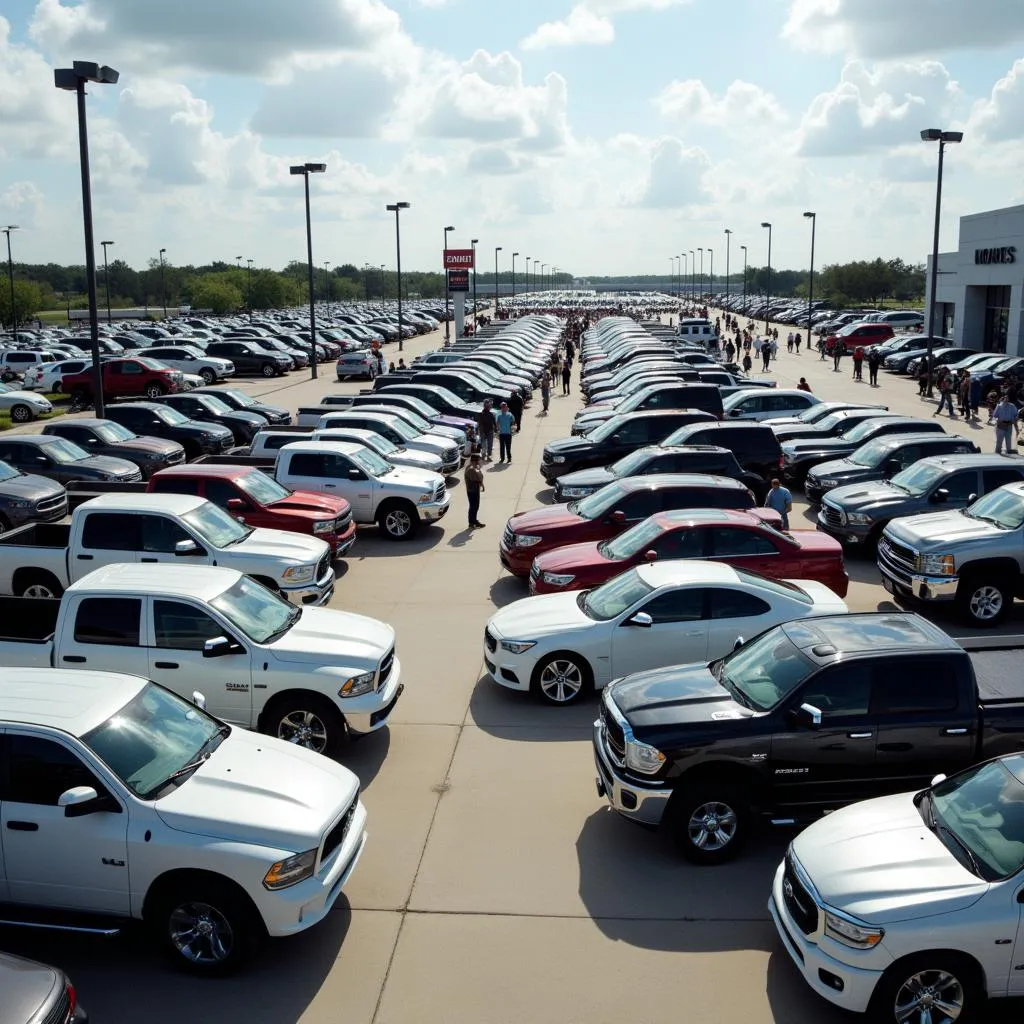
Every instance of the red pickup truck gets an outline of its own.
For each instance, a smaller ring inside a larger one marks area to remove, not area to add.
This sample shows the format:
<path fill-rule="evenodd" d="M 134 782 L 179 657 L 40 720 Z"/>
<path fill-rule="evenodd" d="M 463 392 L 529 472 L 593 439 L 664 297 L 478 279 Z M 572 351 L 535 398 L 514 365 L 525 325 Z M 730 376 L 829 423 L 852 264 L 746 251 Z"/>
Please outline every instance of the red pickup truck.
<path fill-rule="evenodd" d="M 327 542 L 335 558 L 343 556 L 354 545 L 356 528 L 348 501 L 340 497 L 305 491 L 291 491 L 259 469 L 238 465 L 191 464 L 169 467 L 154 474 L 147 483 L 147 492 L 198 495 L 223 508 L 250 527 L 276 529 L 313 535 Z"/>
<path fill-rule="evenodd" d="M 105 398 L 144 397 L 152 399 L 181 390 L 183 385 L 183 374 L 154 359 L 143 357 L 129 357 L 109 360 L 101 364 L 102 385 Z M 94 380 L 92 369 L 88 368 L 81 373 L 65 375 L 61 381 L 62 390 L 81 404 L 91 403 L 93 399 Z"/>
<path fill-rule="evenodd" d="M 530 578 L 530 592 L 539 594 L 592 588 L 630 568 L 652 561 L 683 559 L 711 559 L 777 579 L 807 579 L 820 582 L 844 599 L 849 585 L 841 543 L 815 530 L 797 530 L 785 534 L 767 523 L 762 516 L 745 511 L 722 509 L 687 509 L 657 513 L 609 541 L 579 543 L 551 550 L 534 558 Z"/>

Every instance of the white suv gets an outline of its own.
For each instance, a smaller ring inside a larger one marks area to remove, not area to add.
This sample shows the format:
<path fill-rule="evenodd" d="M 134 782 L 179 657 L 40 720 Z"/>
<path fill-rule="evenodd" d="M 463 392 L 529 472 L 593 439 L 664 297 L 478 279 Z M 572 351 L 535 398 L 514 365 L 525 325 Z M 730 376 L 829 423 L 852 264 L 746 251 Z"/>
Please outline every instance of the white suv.
<path fill-rule="evenodd" d="M 211 386 L 217 381 L 232 376 L 235 372 L 235 366 L 230 360 L 222 357 L 208 355 L 196 347 L 188 345 L 167 345 L 141 349 L 135 354 L 156 359 L 185 374 L 201 377 L 205 386 Z"/>

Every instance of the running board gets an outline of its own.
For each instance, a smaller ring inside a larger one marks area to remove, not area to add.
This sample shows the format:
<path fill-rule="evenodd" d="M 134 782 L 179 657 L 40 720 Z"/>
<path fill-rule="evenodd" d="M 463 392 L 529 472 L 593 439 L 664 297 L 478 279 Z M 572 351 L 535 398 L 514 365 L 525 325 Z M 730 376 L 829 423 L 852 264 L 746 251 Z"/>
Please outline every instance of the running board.
<path fill-rule="evenodd" d="M 86 934 L 110 938 L 121 935 L 121 929 L 116 927 L 107 927 L 76 925 L 0 918 L 0 927 L 13 927 L 52 931 L 57 931 L 81 934 Z"/>

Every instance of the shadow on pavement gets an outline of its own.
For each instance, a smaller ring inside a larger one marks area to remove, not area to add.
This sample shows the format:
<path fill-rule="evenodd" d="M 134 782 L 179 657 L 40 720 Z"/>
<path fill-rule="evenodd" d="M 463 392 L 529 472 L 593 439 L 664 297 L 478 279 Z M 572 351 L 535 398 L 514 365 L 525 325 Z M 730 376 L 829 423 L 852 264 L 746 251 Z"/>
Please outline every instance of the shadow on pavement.
<path fill-rule="evenodd" d="M 496 608 L 500 608 L 512 602 L 529 596 L 528 585 L 525 581 L 508 574 L 502 576 L 493 583 L 489 590 L 489 598 Z"/>
<path fill-rule="evenodd" d="M 773 1020 L 778 1024 L 853 1024 L 863 1020 L 861 1016 L 838 1009 L 814 994 L 807 985 L 777 939 L 766 969 L 766 993 Z"/>
<path fill-rule="evenodd" d="M 343 765 L 358 776 L 361 790 L 365 791 L 369 788 L 382 767 L 390 748 L 390 728 L 386 727 L 349 742 L 338 759 Z"/>
<path fill-rule="evenodd" d="M 471 719 L 482 731 L 505 738 L 505 731 L 509 729 L 523 730 L 515 736 L 516 742 L 555 742 L 580 739 L 582 735 L 589 735 L 598 712 L 597 700 L 592 696 L 568 707 L 557 707 L 543 704 L 530 693 L 509 690 L 499 685 L 485 675 L 478 680 L 471 695 L 469 709 Z"/>
<path fill-rule="evenodd" d="M 546 487 L 535 493 L 535 499 L 540 503 L 546 505 L 551 505 L 555 504 L 554 499 L 554 487 Z"/>
<path fill-rule="evenodd" d="M 400 556 L 409 556 L 429 551 L 438 545 L 445 536 L 444 525 L 424 524 L 412 539 L 404 541 L 398 541 L 387 539 L 380 534 L 376 527 L 368 527 L 361 530 L 356 543 L 351 550 L 349 557 L 367 557 L 380 558 Z"/>

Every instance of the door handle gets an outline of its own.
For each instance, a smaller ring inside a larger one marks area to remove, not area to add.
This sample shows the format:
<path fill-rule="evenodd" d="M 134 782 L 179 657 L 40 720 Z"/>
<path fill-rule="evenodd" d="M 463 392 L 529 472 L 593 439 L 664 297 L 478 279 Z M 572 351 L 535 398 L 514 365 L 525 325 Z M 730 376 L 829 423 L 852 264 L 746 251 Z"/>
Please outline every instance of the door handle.
<path fill-rule="evenodd" d="M 39 827 L 38 823 L 25 821 L 9 820 L 6 827 L 11 830 L 28 832 L 37 831 Z"/>
<path fill-rule="evenodd" d="M 67 655 L 62 658 L 63 662 L 72 663 L 86 663 L 86 656 Z"/>
<path fill-rule="evenodd" d="M 79 554 L 75 557 L 79 560 L 93 560 L 94 556 L 90 554 Z"/>
<path fill-rule="evenodd" d="M 158 669 L 167 669 L 171 670 L 179 668 L 179 664 L 175 662 L 159 661 L 154 663 L 154 667 Z"/>
<path fill-rule="evenodd" d="M 326 483 L 324 488 L 331 489 L 332 489 L 336 488 L 336 484 L 330 483 Z"/>
<path fill-rule="evenodd" d="M 969 732 L 967 728 L 949 728 L 942 730 L 942 735 L 948 736 L 961 735 L 965 735 Z"/>
<path fill-rule="evenodd" d="M 145 563 L 157 563 L 159 559 L 150 557 L 146 557 L 144 558 L 140 558 L 140 562 Z"/>
<path fill-rule="evenodd" d="M 868 731 L 866 732 L 851 732 L 847 734 L 847 737 L 851 739 L 856 739 L 871 738 L 874 732 Z"/>

